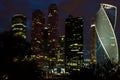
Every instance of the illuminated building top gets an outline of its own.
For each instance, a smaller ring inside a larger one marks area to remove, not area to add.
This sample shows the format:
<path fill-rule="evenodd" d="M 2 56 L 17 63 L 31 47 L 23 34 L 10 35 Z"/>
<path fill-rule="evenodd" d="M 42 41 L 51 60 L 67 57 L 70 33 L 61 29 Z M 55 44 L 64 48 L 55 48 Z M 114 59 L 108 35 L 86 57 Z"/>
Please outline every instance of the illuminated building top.
<path fill-rule="evenodd" d="M 22 14 L 15 14 L 13 17 L 21 16 L 26 17 Z"/>
<path fill-rule="evenodd" d="M 109 4 L 102 3 L 101 6 L 102 6 L 106 9 L 111 9 L 116 8 L 116 6 Z"/>
<path fill-rule="evenodd" d="M 13 16 L 12 19 L 12 25 L 11 29 L 14 35 L 16 36 L 20 36 L 25 39 L 26 39 L 26 18 L 27 17 L 23 16 L 23 14 L 17 14 Z"/>

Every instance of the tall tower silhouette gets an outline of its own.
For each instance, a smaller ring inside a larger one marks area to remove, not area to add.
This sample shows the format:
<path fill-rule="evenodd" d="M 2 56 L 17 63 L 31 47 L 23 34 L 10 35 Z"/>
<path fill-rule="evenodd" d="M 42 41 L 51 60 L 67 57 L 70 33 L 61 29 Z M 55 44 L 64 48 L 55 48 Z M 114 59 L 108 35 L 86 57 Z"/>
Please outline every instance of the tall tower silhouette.
<path fill-rule="evenodd" d="M 56 50 L 57 46 L 57 41 L 58 37 L 57 39 L 57 34 L 58 20 L 58 9 L 56 4 L 50 4 L 48 8 L 48 18 L 47 23 L 48 27 L 47 25 L 48 29 L 48 51 L 49 57 L 55 57 L 57 52 Z"/>
<path fill-rule="evenodd" d="M 42 37 L 43 35 L 43 31 L 45 27 L 45 17 L 43 13 L 42 14 L 41 10 L 38 9 L 36 10 L 32 13 L 32 20 L 31 33 L 31 43 L 32 47 L 31 47 L 33 51 L 37 54 L 40 53 L 38 54 L 42 54 L 42 51 L 41 53 L 43 46 L 43 41 L 44 41 Z"/>

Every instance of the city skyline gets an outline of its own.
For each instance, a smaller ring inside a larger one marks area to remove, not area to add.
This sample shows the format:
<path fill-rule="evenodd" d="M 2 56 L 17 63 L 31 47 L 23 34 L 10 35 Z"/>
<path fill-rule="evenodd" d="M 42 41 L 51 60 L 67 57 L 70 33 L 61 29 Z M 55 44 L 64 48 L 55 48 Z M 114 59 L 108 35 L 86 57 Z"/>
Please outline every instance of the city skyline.
<path fill-rule="evenodd" d="M 9 30 L 11 26 L 11 17 L 16 14 L 19 13 L 20 13 L 26 16 L 27 18 L 27 33 L 28 37 L 27 38 L 31 37 L 30 36 L 30 33 L 29 33 L 31 29 L 31 23 L 32 19 L 31 21 L 32 12 L 36 9 L 40 9 L 45 15 L 46 16 L 47 16 L 48 10 L 48 8 L 49 4 L 54 3 L 56 3 L 58 7 L 60 16 L 59 17 L 59 28 L 58 26 L 59 33 L 64 32 L 65 27 L 64 22 L 65 18 L 70 14 L 74 16 L 75 17 L 84 17 L 85 21 L 84 24 L 85 28 L 84 26 L 84 31 L 88 30 L 86 31 L 88 32 L 84 32 L 86 33 L 83 35 L 88 37 L 85 37 L 84 42 L 86 44 L 85 49 L 86 51 L 84 52 L 88 54 L 90 53 L 89 50 L 89 46 L 88 48 L 90 41 L 89 43 L 90 37 L 87 35 L 90 34 L 90 27 L 91 23 L 90 22 L 92 17 L 96 15 L 96 13 L 98 10 L 100 6 L 100 3 L 106 3 L 115 5 L 117 7 L 118 11 L 117 25 L 115 30 L 117 37 L 118 42 L 119 44 L 117 45 L 120 45 L 120 31 L 119 33 L 120 27 L 119 29 L 120 23 L 119 24 L 120 19 L 119 17 L 120 17 L 119 13 L 120 11 L 120 6 L 119 8 L 120 3 L 119 0 L 113 1 L 115 0 L 108 0 L 110 1 L 106 0 L 105 1 L 101 0 L 94 0 L 90 1 L 86 0 L 82 1 L 77 0 L 73 1 L 69 0 L 63 1 L 65 0 L 56 0 L 58 1 L 54 0 L 49 1 L 47 0 L 38 0 L 34 1 L 32 0 L 28 1 L 18 0 L 17 2 L 13 0 L 14 1 L 9 1 L 1 0 L 0 3 L 1 1 L 0 5 L 1 3 L 1 7 L 0 9 L 2 13 L 0 15 L 0 31 L 2 31 Z"/>
<path fill-rule="evenodd" d="M 52 79 L 59 80 L 73 80 L 85 78 L 85 80 L 88 78 L 88 80 L 93 78 L 93 80 L 105 80 L 114 79 L 120 78 L 120 60 L 119 56 L 120 52 L 120 22 L 119 24 L 120 18 L 120 2 L 117 0 L 114 2 L 113 0 L 105 1 L 100 0 L 94 1 L 96 0 L 90 1 L 86 0 L 82 1 L 78 0 L 50 0 L 28 0 L 22 1 L 24 0 L 12 1 L 2 0 L 1 2 L 5 4 L 0 8 L 2 13 L 0 16 L 0 56 L 1 66 L 0 79 L 21 80 L 25 79 L 28 80 L 40 79 L 41 80 L 45 79 L 46 80 Z M 4 6 L 6 3 L 7 7 Z M 9 10 L 8 8 L 9 5 Z"/>

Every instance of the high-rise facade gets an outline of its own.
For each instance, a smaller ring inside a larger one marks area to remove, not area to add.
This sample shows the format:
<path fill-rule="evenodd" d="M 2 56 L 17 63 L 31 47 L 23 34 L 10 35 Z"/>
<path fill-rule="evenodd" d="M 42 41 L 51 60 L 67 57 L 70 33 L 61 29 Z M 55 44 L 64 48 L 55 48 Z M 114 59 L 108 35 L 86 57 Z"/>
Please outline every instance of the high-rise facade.
<path fill-rule="evenodd" d="M 44 41 L 42 37 L 43 36 L 43 32 L 45 28 L 45 15 L 41 12 L 42 11 L 38 9 L 36 10 L 32 13 L 32 20 L 31 33 L 31 46 L 33 47 L 31 47 L 33 51 L 37 54 L 40 53 L 38 54 L 42 54 L 43 48 L 43 43 Z"/>
<path fill-rule="evenodd" d="M 91 28 L 90 37 L 90 63 L 91 65 L 95 65 L 96 63 L 96 43 L 97 39 L 95 27 L 95 19 L 93 17 L 91 26 L 90 30 Z"/>
<path fill-rule="evenodd" d="M 63 35 L 59 36 L 59 38 L 57 48 L 57 62 L 58 66 L 64 67 L 65 61 L 65 49 L 64 51 L 65 47 L 65 35 Z"/>
<path fill-rule="evenodd" d="M 84 57 L 83 50 L 83 23 L 84 21 L 82 17 L 78 17 L 74 18 L 70 15 L 69 16 L 65 21 L 65 60 L 66 66 L 65 64 L 66 68 L 66 72 L 68 70 L 73 70 L 78 69 L 79 71 L 80 67 L 82 67 L 84 63 L 82 62 L 84 61 L 83 57 L 84 59 L 83 55 Z"/>
<path fill-rule="evenodd" d="M 48 27 L 47 25 L 48 29 L 48 51 L 49 57 L 55 57 L 57 52 L 56 47 L 57 49 L 57 34 L 58 20 L 58 9 L 56 4 L 51 4 L 48 8 L 48 18 L 47 23 Z"/>
<path fill-rule="evenodd" d="M 97 55 L 97 63 L 104 64 L 106 60 L 110 60 L 111 63 L 118 63 L 118 46 L 116 36 L 114 30 L 114 29 L 116 25 L 117 9 L 115 6 L 108 4 L 101 4 L 99 11 L 98 11 L 96 16 L 95 19 L 96 19 L 95 23 L 95 27 L 98 39 L 97 44 L 96 57 Z"/>
<path fill-rule="evenodd" d="M 43 32 L 43 34 L 41 38 L 42 39 L 43 39 L 42 48 L 43 52 L 42 50 L 43 54 L 43 55 L 48 56 L 49 55 L 48 52 L 48 28 L 49 27 L 45 26 L 42 32 Z"/>
<path fill-rule="evenodd" d="M 22 38 L 26 39 L 26 17 L 22 14 L 17 14 L 13 16 L 12 19 L 12 25 L 11 30 L 13 34 L 13 35 L 22 37 Z"/>

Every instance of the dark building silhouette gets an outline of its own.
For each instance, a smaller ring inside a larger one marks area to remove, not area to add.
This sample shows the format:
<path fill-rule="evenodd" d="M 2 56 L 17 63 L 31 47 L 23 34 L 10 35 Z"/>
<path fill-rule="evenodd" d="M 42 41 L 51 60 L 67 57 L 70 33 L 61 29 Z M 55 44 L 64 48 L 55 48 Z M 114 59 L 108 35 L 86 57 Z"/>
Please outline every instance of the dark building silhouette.
<path fill-rule="evenodd" d="M 42 54 L 43 47 L 43 43 L 44 41 L 42 37 L 43 37 L 43 31 L 45 27 L 45 15 L 41 12 L 42 11 L 38 9 L 36 10 L 32 13 L 32 20 L 31 33 L 31 41 L 32 47 L 31 47 L 33 51 L 37 54 L 40 53 L 38 54 Z"/>
<path fill-rule="evenodd" d="M 83 60 L 84 62 L 83 55 L 84 55 L 83 52 L 83 21 L 84 21 L 82 17 L 77 17 L 73 18 L 70 14 L 69 16 L 65 21 L 65 53 L 66 67 L 66 71 L 69 70 L 79 70 L 81 66 L 82 68 L 83 64 Z"/>
<path fill-rule="evenodd" d="M 15 36 L 19 36 L 25 39 L 26 39 L 26 17 L 24 15 L 20 14 L 17 14 L 13 16 L 12 19 L 12 24 L 11 31 Z"/>
<path fill-rule="evenodd" d="M 49 57 L 57 57 L 55 56 L 57 52 L 56 48 L 57 46 L 57 34 L 58 20 L 58 9 L 56 4 L 51 4 L 50 6 L 49 4 L 48 11 L 48 18 L 47 23 L 48 27 L 47 25 L 48 29 L 48 49 Z"/>

